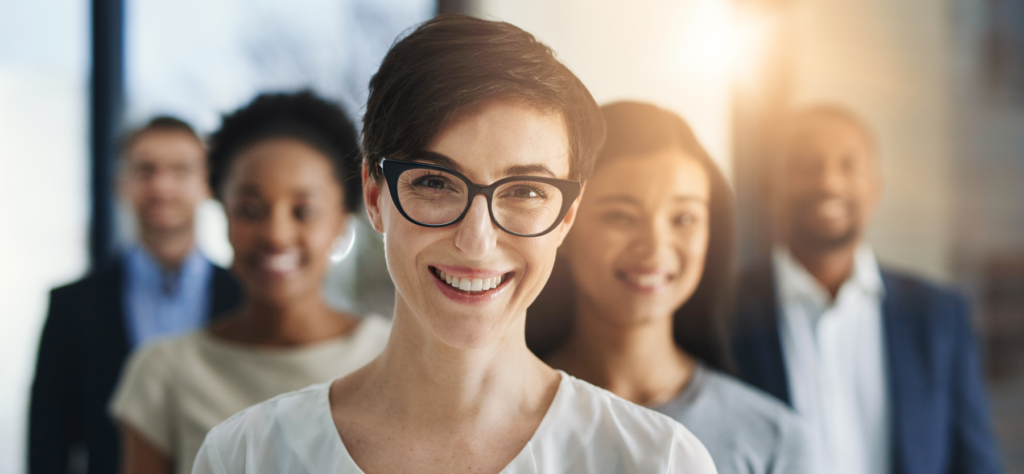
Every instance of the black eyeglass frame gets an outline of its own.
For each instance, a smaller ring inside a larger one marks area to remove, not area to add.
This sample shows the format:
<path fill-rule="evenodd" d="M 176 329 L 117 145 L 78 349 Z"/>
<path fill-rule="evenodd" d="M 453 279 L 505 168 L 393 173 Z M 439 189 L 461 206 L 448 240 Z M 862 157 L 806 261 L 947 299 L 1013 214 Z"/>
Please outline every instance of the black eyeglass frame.
<path fill-rule="evenodd" d="M 468 212 L 476 195 L 483 194 L 486 198 L 489 215 L 493 224 L 504 232 L 521 237 L 538 237 L 550 233 L 562 222 L 571 206 L 579 196 L 583 185 L 579 181 L 532 176 L 514 176 L 501 179 L 487 186 L 476 184 L 464 175 L 448 168 L 425 163 L 388 159 L 381 159 L 378 164 L 387 182 L 392 199 L 400 213 L 409 221 L 420 226 L 432 228 L 446 227 L 460 222 Z M 448 223 L 438 224 L 425 224 L 410 217 L 405 211 L 398 196 L 398 178 L 405 172 L 412 169 L 427 169 L 447 173 L 459 178 L 466 184 L 469 196 L 465 208 L 458 217 Z M 494 191 L 504 184 L 517 181 L 538 182 L 556 187 L 561 192 L 563 199 L 559 213 L 553 224 L 541 232 L 530 234 L 523 234 L 511 231 L 503 226 L 495 219 L 492 207 L 492 200 Z"/>

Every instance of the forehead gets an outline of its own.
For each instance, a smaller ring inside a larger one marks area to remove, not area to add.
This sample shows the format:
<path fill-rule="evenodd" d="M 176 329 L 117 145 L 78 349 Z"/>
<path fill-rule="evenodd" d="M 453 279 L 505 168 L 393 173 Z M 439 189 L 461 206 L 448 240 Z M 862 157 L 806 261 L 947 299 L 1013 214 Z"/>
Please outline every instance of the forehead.
<path fill-rule="evenodd" d="M 126 157 L 130 163 L 156 163 L 179 162 L 201 162 L 205 160 L 205 151 L 200 141 L 194 136 L 186 132 L 178 130 L 158 130 L 145 131 L 137 136 L 126 151 Z"/>
<path fill-rule="evenodd" d="M 426 149 L 447 156 L 456 162 L 468 177 L 479 182 L 489 182 L 504 176 L 507 170 L 513 167 L 541 165 L 549 169 L 557 178 L 568 178 L 570 166 L 570 149 L 565 122 L 560 112 L 546 112 L 524 103 L 512 101 L 494 101 L 481 104 L 463 111 L 434 139 Z"/>
<path fill-rule="evenodd" d="M 655 204 L 675 202 L 678 197 L 707 202 L 710 198 L 710 182 L 706 168 L 696 159 L 675 148 L 667 148 L 657 152 L 634 157 L 623 157 L 614 159 L 597 168 L 588 182 L 585 197 L 599 200 L 613 195 L 627 195 L 649 204 Z"/>
<path fill-rule="evenodd" d="M 299 189 L 338 186 L 329 159 L 318 150 L 298 140 L 283 138 L 273 138 L 260 141 L 243 150 L 233 158 L 228 173 L 227 186 L 237 185 L 264 190 L 274 188 L 288 188 Z"/>
<path fill-rule="evenodd" d="M 873 141 L 861 125 L 841 117 L 823 116 L 814 116 L 801 119 L 792 129 L 789 135 L 787 149 L 791 152 L 816 152 L 824 154 L 848 152 L 854 151 L 860 154 L 873 154 Z"/>

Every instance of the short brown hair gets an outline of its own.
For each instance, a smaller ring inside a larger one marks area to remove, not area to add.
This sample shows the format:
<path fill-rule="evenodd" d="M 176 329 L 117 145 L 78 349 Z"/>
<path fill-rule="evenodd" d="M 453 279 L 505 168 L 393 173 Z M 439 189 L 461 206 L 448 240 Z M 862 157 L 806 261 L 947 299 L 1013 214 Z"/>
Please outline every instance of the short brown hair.
<path fill-rule="evenodd" d="M 405 159 L 423 150 L 452 120 L 458 112 L 470 106 L 497 99 L 519 100 L 545 111 L 552 110 L 562 113 L 566 125 L 570 147 L 570 177 L 584 181 L 591 172 L 594 160 L 604 141 L 605 127 L 598 105 L 582 82 L 565 66 L 556 59 L 551 49 L 538 41 L 530 34 L 509 23 L 483 20 L 460 14 L 442 14 L 424 23 L 392 46 L 369 85 L 370 93 L 363 121 L 363 162 L 375 179 L 381 179 L 375 164 L 382 158 Z"/>
<path fill-rule="evenodd" d="M 162 115 L 152 119 L 145 125 L 129 132 L 122 141 L 121 146 L 121 157 L 126 156 L 129 150 L 141 136 L 147 133 L 155 131 L 177 131 L 185 133 L 191 136 L 202 144 L 202 140 L 195 131 L 193 127 L 183 120 L 172 116 Z"/>

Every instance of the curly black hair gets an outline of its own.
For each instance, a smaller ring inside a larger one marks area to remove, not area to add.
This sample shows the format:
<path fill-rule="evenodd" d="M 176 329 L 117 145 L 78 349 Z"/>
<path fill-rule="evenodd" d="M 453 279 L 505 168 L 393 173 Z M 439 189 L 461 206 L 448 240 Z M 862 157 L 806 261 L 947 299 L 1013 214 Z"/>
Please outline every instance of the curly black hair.
<path fill-rule="evenodd" d="M 351 212 L 357 209 L 361 196 L 361 182 L 359 174 L 359 148 L 357 134 L 354 127 L 340 107 L 307 90 L 294 93 L 268 93 L 257 96 L 252 102 L 224 117 L 220 128 L 211 135 L 209 142 L 210 185 L 218 199 L 222 199 L 222 187 L 233 160 L 240 152 L 257 142 L 272 138 L 289 138 L 298 140 L 320 151 L 330 160 L 337 179 L 342 186 L 346 210 Z"/>

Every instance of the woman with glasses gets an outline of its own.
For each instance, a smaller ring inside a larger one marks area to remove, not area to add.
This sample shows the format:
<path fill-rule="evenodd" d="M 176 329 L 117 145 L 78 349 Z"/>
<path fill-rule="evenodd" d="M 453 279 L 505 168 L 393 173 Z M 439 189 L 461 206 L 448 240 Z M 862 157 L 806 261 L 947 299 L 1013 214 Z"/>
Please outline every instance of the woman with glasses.
<path fill-rule="evenodd" d="M 512 25 L 444 14 L 424 24 L 392 47 L 372 80 L 363 129 L 364 199 L 373 227 L 383 234 L 387 263 L 397 289 L 393 328 L 387 348 L 377 359 L 349 376 L 279 397 L 245 411 L 211 431 L 197 459 L 196 473 L 381 473 L 402 472 L 559 473 L 666 472 L 704 474 L 716 472 L 705 449 L 685 428 L 667 417 L 632 404 L 545 365 L 526 348 L 524 330 L 526 311 L 549 277 L 557 248 L 575 220 L 580 192 L 605 133 L 599 110 L 584 85 L 533 37 Z"/>
<path fill-rule="evenodd" d="M 348 374 L 376 357 L 388 342 L 389 322 L 379 315 L 360 319 L 328 307 L 321 292 L 333 245 L 344 232 L 352 211 L 358 207 L 360 195 L 354 158 L 358 155 L 356 132 L 337 106 L 308 93 L 261 95 L 245 107 L 224 118 L 221 128 L 212 136 L 210 154 L 211 187 L 225 207 L 234 259 L 231 269 L 246 293 L 239 307 L 221 316 L 206 329 L 146 346 L 132 357 L 112 403 L 112 411 L 122 428 L 124 473 L 188 473 L 208 431 L 240 410 L 278 395 Z"/>
<path fill-rule="evenodd" d="M 553 276 L 530 311 L 531 344 L 551 365 L 636 403 L 669 415 L 690 429 L 708 449 L 720 474 L 807 474 L 801 427 L 793 412 L 776 400 L 726 374 L 730 367 L 724 319 L 732 281 L 734 231 L 731 192 L 723 176 L 684 121 L 676 115 L 648 104 L 621 101 L 601 108 L 607 124 L 607 142 L 596 163 L 573 228 L 560 251 Z M 540 326 L 547 326 L 547 339 L 532 337 Z M 568 328 L 559 333 L 559 320 L 568 320 Z"/>

